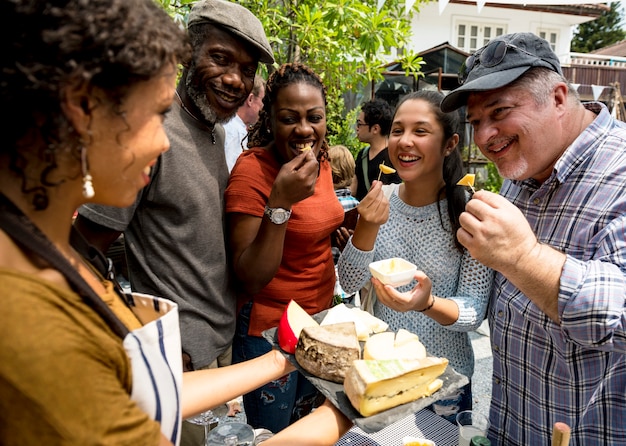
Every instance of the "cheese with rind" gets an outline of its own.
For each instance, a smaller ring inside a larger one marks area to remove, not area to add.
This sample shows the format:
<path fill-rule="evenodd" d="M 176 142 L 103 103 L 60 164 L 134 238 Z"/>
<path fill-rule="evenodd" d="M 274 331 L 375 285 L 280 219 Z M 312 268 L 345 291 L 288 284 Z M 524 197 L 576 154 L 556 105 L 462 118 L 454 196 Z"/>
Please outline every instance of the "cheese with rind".
<path fill-rule="evenodd" d="M 355 360 L 346 373 L 344 383 L 344 390 L 354 408 L 364 416 L 370 416 L 388 409 L 431 395 L 442 387 L 443 381 L 437 378 L 445 372 L 448 362 L 446 358 L 429 357 L 419 360 Z"/>
<path fill-rule="evenodd" d="M 295 352 L 296 361 L 303 369 L 315 376 L 338 383 L 343 383 L 346 371 L 351 367 L 353 361 L 360 359 L 360 345 L 356 333 L 354 322 L 345 322 L 336 324 L 320 326 L 303 327 Z"/>

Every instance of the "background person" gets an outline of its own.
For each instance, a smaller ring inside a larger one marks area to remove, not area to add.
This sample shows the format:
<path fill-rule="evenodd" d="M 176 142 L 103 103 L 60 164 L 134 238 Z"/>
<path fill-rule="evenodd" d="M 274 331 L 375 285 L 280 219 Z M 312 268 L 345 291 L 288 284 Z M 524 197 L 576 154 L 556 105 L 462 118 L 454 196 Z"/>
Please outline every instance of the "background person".
<path fill-rule="evenodd" d="M 230 364 L 230 348 L 235 326 L 236 297 L 229 278 L 229 255 L 225 245 L 224 216 L 224 192 L 229 178 L 224 153 L 224 132 L 220 123 L 230 119 L 251 91 L 259 62 L 273 63 L 272 52 L 259 20 L 238 4 L 220 0 L 204 0 L 194 4 L 188 18 L 188 32 L 193 49 L 193 58 L 186 67 L 177 87 L 176 100 L 163 122 L 173 149 L 160 156 L 150 173 L 151 184 L 142 190 L 133 204 L 125 209 L 92 205 L 81 207 L 75 226 L 96 246 L 104 252 L 123 230 L 126 243 L 126 252 L 132 289 L 165 297 L 178 303 L 186 370 Z"/>
<path fill-rule="evenodd" d="M 626 151 L 626 125 L 612 118 L 604 105 L 595 102 L 583 104 L 562 74 L 559 60 L 546 41 L 530 33 L 516 33 L 498 37 L 469 57 L 461 74 L 466 82 L 444 99 L 441 105 L 447 112 L 466 104 L 468 120 L 474 128 L 474 139 L 483 154 L 496 165 L 505 180 L 499 195 L 478 190 L 461 216 L 458 237 L 476 259 L 497 270 L 489 312 L 493 358 L 493 387 L 489 436 L 496 445 L 549 445 L 554 422 L 564 422 L 572 428 L 570 445 L 617 445 L 626 443 L 626 403 L 623 398 L 626 387 L 626 245 L 623 238 L 626 221 Z"/>
<path fill-rule="evenodd" d="M 462 161 L 458 147 L 460 122 L 458 113 L 442 113 L 439 107 L 443 94 L 425 90 L 405 95 L 398 104 L 392 122 L 389 140 L 389 157 L 403 184 L 384 186 L 377 181 L 358 207 L 360 216 L 354 233 L 341 255 L 338 266 L 340 282 L 346 292 L 355 292 L 370 280 L 373 284 L 373 314 L 388 323 L 391 330 L 396 331 L 403 328 L 418 335 L 429 355 L 448 358 L 453 369 L 471 379 L 474 369 L 474 355 L 468 332 L 479 327 L 484 320 L 493 272 L 476 261 L 458 241 L 455 234 L 459 226 L 459 216 L 463 211 L 468 198 L 466 189 L 455 185 L 462 176 Z M 418 270 L 412 283 L 394 289 L 372 277 L 368 267 L 370 262 L 399 257 L 417 265 Z M 456 413 L 472 408 L 471 381 L 453 397 L 433 404 L 433 411 L 454 423 Z M 368 297 L 361 295 L 361 301 L 367 301 Z"/>
<path fill-rule="evenodd" d="M 396 173 L 379 175 L 380 171 L 379 166 L 383 162 L 387 165 L 391 165 L 387 147 L 387 143 L 394 109 L 384 100 L 375 98 L 362 104 L 356 123 L 356 134 L 359 141 L 370 145 L 358 152 L 356 159 L 356 181 L 351 185 L 352 194 L 357 200 L 362 200 L 368 192 L 374 180 L 379 179 L 384 184 L 400 183 L 401 179 Z"/>
<path fill-rule="evenodd" d="M 252 90 L 243 104 L 239 108 L 234 116 L 227 122 L 223 125 L 225 132 L 225 154 L 229 172 L 231 171 L 237 159 L 243 150 L 247 149 L 247 135 L 252 126 L 257 122 L 259 113 L 263 105 L 263 100 L 265 93 L 265 81 L 261 76 L 257 75 L 254 80 L 254 84 Z"/>
<path fill-rule="evenodd" d="M 240 286 L 240 308 L 233 348 L 233 362 L 239 362 L 259 356 L 273 348 L 262 336 L 262 332 L 277 325 L 288 303 L 293 299 L 311 315 L 329 308 L 332 304 L 335 276 L 330 237 L 343 220 L 343 210 L 334 193 L 326 139 L 326 90 L 320 78 L 306 66 L 298 64 L 284 64 L 268 78 L 264 103 L 259 120 L 250 134 L 249 150 L 243 152 L 232 172 L 226 192 L 226 205 L 234 272 Z M 294 372 L 244 396 L 244 406 L 248 421 L 253 427 L 279 431 L 312 410 L 320 394 L 304 376 Z"/>
<path fill-rule="evenodd" d="M 346 223 L 345 217 L 345 213 L 356 208 L 359 202 L 356 198 L 351 195 L 350 186 L 354 180 L 355 176 L 355 161 L 353 155 L 345 145 L 335 145 L 330 147 L 328 151 L 332 172 L 333 185 L 336 195 L 344 210 L 344 223 Z M 352 233 L 355 231 L 351 228 L 340 226 L 333 235 L 334 239 L 332 250 L 334 263 L 337 264 L 340 254 Z M 334 295 L 338 302 L 353 303 L 355 293 L 347 295 L 341 287 L 339 280 L 336 280 Z"/>

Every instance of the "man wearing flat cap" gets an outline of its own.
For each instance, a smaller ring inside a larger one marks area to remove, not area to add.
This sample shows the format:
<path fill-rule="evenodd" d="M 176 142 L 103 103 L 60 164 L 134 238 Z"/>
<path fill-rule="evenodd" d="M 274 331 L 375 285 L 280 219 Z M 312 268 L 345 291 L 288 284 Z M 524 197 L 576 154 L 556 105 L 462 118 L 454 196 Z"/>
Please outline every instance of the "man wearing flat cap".
<path fill-rule="evenodd" d="M 235 328 L 236 298 L 229 276 L 228 257 L 224 233 L 223 195 L 229 175 L 224 153 L 224 131 L 221 124 L 232 117 L 251 91 L 259 62 L 270 64 L 274 62 L 273 53 L 260 21 L 248 10 L 238 4 L 220 0 L 207 0 L 194 3 L 188 18 L 188 32 L 193 49 L 192 59 L 187 63 L 176 92 L 175 102 L 166 116 L 164 125 L 172 148 L 162 155 L 150 173 L 151 183 L 141 191 L 135 204 L 129 208 L 120 209 L 91 205 L 80 208 L 76 226 L 95 245 L 103 251 L 123 232 L 130 280 L 133 290 L 169 298 L 179 305 L 184 365 L 187 370 L 200 369 L 230 363 L 230 347 Z"/>
<path fill-rule="evenodd" d="M 571 427 L 571 445 L 626 445 L 626 125 L 612 118 L 604 104 L 592 102 L 583 104 L 562 73 L 559 61 L 547 42 L 530 33 L 515 33 L 496 38 L 469 57 L 460 72 L 461 86 L 445 96 L 440 107 L 447 112 L 466 105 L 468 122 L 473 126 L 475 143 L 505 179 L 500 195 L 478 190 L 460 218 L 459 241 L 467 247 L 472 256 L 497 271 L 488 314 L 493 348 L 493 387 L 490 414 L 491 427 L 488 434 L 494 445 L 550 445 L 554 422 L 563 422 Z"/>

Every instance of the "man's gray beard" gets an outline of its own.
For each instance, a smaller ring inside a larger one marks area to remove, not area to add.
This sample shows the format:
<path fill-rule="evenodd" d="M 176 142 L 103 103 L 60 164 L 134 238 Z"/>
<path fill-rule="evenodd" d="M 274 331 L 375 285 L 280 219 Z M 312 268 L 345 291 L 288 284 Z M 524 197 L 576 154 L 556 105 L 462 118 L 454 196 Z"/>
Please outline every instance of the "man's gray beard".
<path fill-rule="evenodd" d="M 225 117 L 219 117 L 206 98 L 206 93 L 199 90 L 197 83 L 193 82 L 196 70 L 195 66 L 191 66 L 188 71 L 185 84 L 187 89 L 187 95 L 196 106 L 205 120 L 211 123 L 224 123 L 228 121 L 236 114 L 237 109 L 231 114 Z"/>

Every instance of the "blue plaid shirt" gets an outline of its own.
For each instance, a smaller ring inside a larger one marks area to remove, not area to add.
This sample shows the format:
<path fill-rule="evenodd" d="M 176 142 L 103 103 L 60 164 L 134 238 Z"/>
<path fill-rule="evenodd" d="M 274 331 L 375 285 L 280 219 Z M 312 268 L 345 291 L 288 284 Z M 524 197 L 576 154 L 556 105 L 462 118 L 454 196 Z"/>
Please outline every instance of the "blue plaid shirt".
<path fill-rule="evenodd" d="M 579 136 L 558 161 L 550 178 L 540 185 L 533 180 L 505 182 L 500 192 L 523 212 L 540 241 L 568 254 L 561 276 L 558 303 L 561 326 L 553 322 L 503 276 L 497 273 L 489 311 L 493 353 L 493 391 L 490 417 L 492 425 L 489 435 L 495 445 L 550 445 L 553 422 L 564 422 L 572 428 L 571 446 L 626 445 L 626 124 L 612 119 L 603 104 L 591 103 L 584 105 L 598 115 L 592 124 Z"/>

